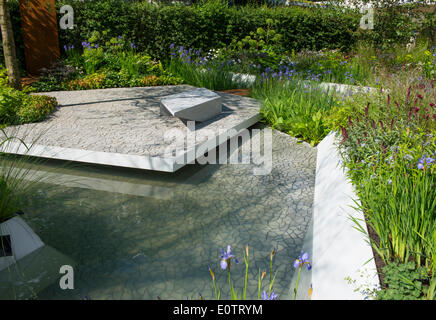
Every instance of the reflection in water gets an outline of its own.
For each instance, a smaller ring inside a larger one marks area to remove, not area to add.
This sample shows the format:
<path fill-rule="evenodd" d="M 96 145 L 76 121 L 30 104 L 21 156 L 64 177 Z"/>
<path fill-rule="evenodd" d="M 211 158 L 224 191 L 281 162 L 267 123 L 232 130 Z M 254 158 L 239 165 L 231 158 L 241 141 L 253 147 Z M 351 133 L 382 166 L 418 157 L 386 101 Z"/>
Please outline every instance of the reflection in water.
<path fill-rule="evenodd" d="M 30 176 L 35 181 L 33 194 L 28 200 L 25 219 L 46 244 L 72 259 L 75 264 L 75 290 L 61 290 L 57 281 L 38 293 L 38 299 L 81 299 L 86 296 L 92 299 L 156 299 L 157 295 L 164 299 L 197 298 L 199 291 L 207 300 L 213 297 L 208 264 L 214 269 L 218 282 L 223 288 L 223 297 L 228 298 L 226 274 L 219 270 L 220 249 L 230 244 L 235 255 L 243 262 L 242 251 L 248 242 L 252 250 L 249 297 L 257 298 L 257 278 L 259 269 L 267 269 L 270 250 L 276 249 L 275 267 L 278 271 L 275 288 L 281 299 L 289 298 L 291 280 L 294 272 L 292 262 L 300 253 L 311 217 L 316 153 L 311 147 L 296 144 L 289 136 L 273 133 L 273 170 L 268 176 L 254 176 L 252 165 L 189 165 L 174 174 L 82 165 L 59 166 L 58 162 L 48 162 L 37 167 Z M 243 265 L 233 265 L 233 275 L 237 288 L 242 285 Z"/>

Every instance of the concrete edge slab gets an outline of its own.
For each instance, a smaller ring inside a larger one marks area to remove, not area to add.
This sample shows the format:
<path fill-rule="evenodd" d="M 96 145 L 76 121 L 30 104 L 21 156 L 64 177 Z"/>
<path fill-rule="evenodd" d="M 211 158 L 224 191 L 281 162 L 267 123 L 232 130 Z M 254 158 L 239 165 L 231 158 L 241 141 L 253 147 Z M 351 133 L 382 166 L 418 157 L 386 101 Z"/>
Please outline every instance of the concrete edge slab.
<path fill-rule="evenodd" d="M 367 231 L 363 213 L 352 208 L 355 204 L 352 199 L 359 201 L 353 190 L 351 182 L 347 180 L 341 162 L 340 156 L 335 145 L 335 133 L 331 132 L 317 147 L 317 164 L 316 171 L 313 219 L 313 262 L 312 277 L 313 291 L 312 300 L 358 300 L 371 298 L 369 292 L 379 288 L 379 281 L 372 250 L 366 236 L 355 228 L 356 226 L 351 217 L 358 219 L 362 227 Z"/>
<path fill-rule="evenodd" d="M 37 144 L 33 144 L 27 148 L 23 144 L 16 142 L 9 142 L 1 147 L 1 151 L 6 153 L 31 156 L 60 160 L 81 162 L 104 165 L 142 169 L 155 170 L 169 172 L 174 172 L 174 159 L 166 158 L 132 155 L 118 153 L 104 152 L 88 150 L 41 145 Z"/>
<path fill-rule="evenodd" d="M 150 197 L 163 200 L 167 200 L 171 199 L 173 195 L 173 191 L 171 188 L 149 184 L 141 184 L 127 181 L 117 180 L 110 180 L 102 178 L 98 178 L 87 176 L 77 176 L 73 174 L 65 174 L 57 172 L 57 170 L 49 171 L 38 169 L 28 169 L 23 179 L 30 181 L 48 183 L 68 187 L 103 191 L 136 196 L 141 197 Z M 15 172 L 15 168 L 7 167 L 0 167 L 0 169 L 10 170 L 10 172 Z"/>
<path fill-rule="evenodd" d="M 31 156 L 60 160 L 72 161 L 129 168 L 151 170 L 167 172 L 174 172 L 186 165 L 187 155 L 194 151 L 189 149 L 177 157 L 169 158 L 157 157 L 106 152 L 69 148 L 40 145 L 36 143 L 27 147 L 19 142 L 8 141 L 0 147 L 0 151 L 6 153 Z M 259 113 L 226 130 L 233 129 L 237 131 L 245 129 L 253 125 L 259 121 L 261 117 Z M 216 133 L 216 137 L 196 145 L 195 149 L 203 148 L 214 148 L 218 146 L 220 142 L 220 137 L 225 135 Z M 232 135 L 227 138 L 230 139 Z"/>
<path fill-rule="evenodd" d="M 353 92 L 354 93 L 361 92 L 372 93 L 377 91 L 377 88 L 366 86 L 351 85 L 339 83 L 327 82 L 321 82 L 316 84 L 323 89 L 329 90 L 333 90 L 339 93 Z M 256 76 L 251 74 L 233 73 L 232 76 L 233 81 L 237 81 L 238 79 L 245 83 L 250 85 L 256 82 Z M 300 80 L 302 83 L 315 84 L 313 81 L 304 80 Z"/>

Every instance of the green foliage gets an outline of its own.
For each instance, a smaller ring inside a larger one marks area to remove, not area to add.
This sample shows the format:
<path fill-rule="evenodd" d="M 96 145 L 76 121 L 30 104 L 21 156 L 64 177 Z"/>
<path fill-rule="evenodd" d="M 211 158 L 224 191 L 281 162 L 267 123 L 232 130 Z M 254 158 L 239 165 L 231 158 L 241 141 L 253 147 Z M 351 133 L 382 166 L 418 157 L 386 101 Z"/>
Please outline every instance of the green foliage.
<path fill-rule="evenodd" d="M 22 91 L 19 91 L 9 87 L 0 87 L 0 124 L 4 125 L 11 124 L 19 124 L 40 121 L 46 118 L 54 109 L 57 105 L 57 102 L 55 98 L 46 96 L 29 95 Z"/>
<path fill-rule="evenodd" d="M 222 90 L 245 87 L 245 85 L 239 76 L 234 75 L 231 71 L 231 67 L 229 63 L 220 61 L 219 59 L 207 60 L 207 58 L 202 56 L 199 50 L 186 49 L 182 46 L 178 47 L 171 45 L 172 49 L 171 58 L 168 69 L 170 73 L 180 77 L 186 83 L 194 86 L 207 88 L 213 90 Z"/>
<path fill-rule="evenodd" d="M 6 181 L 5 177 L 0 175 L 0 223 L 5 221 L 14 216 L 14 215 L 20 208 L 20 201 L 19 197 L 13 188 Z"/>
<path fill-rule="evenodd" d="M 153 75 L 145 76 L 131 77 L 128 73 L 121 71 L 117 72 L 113 71 L 98 71 L 98 72 L 88 75 L 82 78 L 77 79 L 64 82 L 60 85 L 61 90 L 79 90 L 96 89 L 120 87 L 134 87 L 149 86 L 170 85 L 174 85 L 183 83 L 183 79 L 166 74 L 159 76 Z"/>
<path fill-rule="evenodd" d="M 35 177 L 30 178 L 34 172 L 34 164 L 42 161 L 35 158 L 27 156 L 27 153 L 38 140 L 38 137 L 32 141 L 24 141 L 26 137 L 23 135 L 23 131 L 15 127 L 10 127 L 6 129 L 0 129 L 0 147 L 12 150 L 16 148 L 12 143 L 20 143 L 24 154 L 20 155 L 6 154 L 0 153 L 0 223 L 14 217 L 20 211 L 26 210 L 26 197 L 36 191 L 35 187 Z M 47 181 L 45 177 L 38 175 L 38 181 Z"/>
<path fill-rule="evenodd" d="M 23 101 L 23 103 L 17 111 L 17 115 L 19 123 L 28 123 L 42 121 L 50 115 L 57 106 L 57 102 L 56 98 L 48 96 L 38 95 L 32 95 Z"/>
<path fill-rule="evenodd" d="M 436 208 L 435 173 L 436 137 L 435 132 L 433 103 L 436 93 L 433 83 L 425 80 L 407 81 L 410 76 L 410 72 L 405 79 L 396 78 L 388 89 L 388 93 L 380 91 L 367 96 L 359 96 L 341 103 L 349 104 L 345 111 L 335 110 L 331 121 L 340 127 L 342 134 L 342 140 L 339 145 L 348 175 L 353 183 L 359 199 L 355 206 L 365 213 L 366 222 L 374 229 L 378 236 L 377 240 L 371 239 L 372 246 L 386 263 L 385 290 L 379 293 L 378 299 L 435 299 L 436 283 L 434 277 L 436 266 L 436 218 L 434 214 Z M 359 230 L 366 233 L 358 221 L 354 220 Z M 393 260 L 400 264 L 392 264 Z"/>
<path fill-rule="evenodd" d="M 94 30 L 87 42 L 85 41 L 77 48 L 71 45 L 64 48 L 67 56 L 63 68 L 68 66 L 75 71 L 69 72 L 53 72 L 40 78 L 40 80 L 32 85 L 35 90 L 40 91 L 96 89 L 115 87 L 127 87 L 144 86 L 167 85 L 180 84 L 182 80 L 167 72 L 163 67 L 161 63 L 151 58 L 149 55 L 136 51 L 136 45 L 130 41 L 121 36 L 114 38 L 108 38 L 108 31 L 99 32 Z"/>
<path fill-rule="evenodd" d="M 363 30 L 358 27 L 362 14 L 348 10 L 316 7 L 306 8 L 295 6 L 275 6 L 271 7 L 248 4 L 244 6 L 229 6 L 226 1 L 213 0 L 202 1 L 190 6 L 180 3 L 173 4 L 160 2 L 159 6 L 143 1 L 110 0 L 90 1 L 60 0 L 55 2 L 59 20 L 62 15 L 59 10 L 62 5 L 71 4 L 75 11 L 75 29 L 59 30 L 61 48 L 65 45 L 73 45 L 78 48 L 82 42 L 90 38 L 96 29 L 100 32 L 107 31 L 107 39 L 123 36 L 135 42 L 139 51 L 147 51 L 152 57 L 162 60 L 168 57 L 170 44 L 176 42 L 207 51 L 211 49 L 229 46 L 233 39 L 243 39 L 260 28 L 267 30 L 267 20 L 277 21 L 274 30 L 279 31 L 282 36 L 280 47 L 283 51 L 300 50 L 304 49 L 319 50 L 324 48 L 350 50 L 355 46 L 357 40 L 364 40 L 369 46 L 376 45 L 385 49 L 396 43 L 404 44 L 415 31 L 421 31 L 422 35 L 436 41 L 435 26 L 436 20 L 434 12 L 421 12 L 417 21 L 415 11 L 411 12 L 414 20 L 404 14 L 405 6 L 400 15 L 395 8 L 376 11 L 374 30 Z M 10 8 L 18 59 L 24 69 L 24 50 L 18 0 L 8 1 Z M 0 46 L 0 57 L 3 50 Z"/>
<path fill-rule="evenodd" d="M 407 68 L 415 68 L 420 69 L 424 76 L 428 78 L 434 78 L 436 75 L 436 50 L 434 46 L 431 49 L 429 44 L 426 40 L 418 39 L 417 43 L 413 48 L 409 50 L 404 46 L 397 46 L 395 51 L 396 55 L 395 60 L 390 62 L 393 65 L 403 65 Z"/>
<path fill-rule="evenodd" d="M 252 72 L 254 67 L 263 71 L 266 67 L 277 68 L 283 58 L 283 48 L 281 44 L 281 39 L 284 37 L 273 29 L 278 22 L 271 19 L 266 19 L 266 29 L 259 27 L 255 32 L 251 31 L 248 35 L 241 39 L 233 39 L 230 45 L 222 49 L 220 53 L 220 58 L 226 60 L 237 61 L 238 65 L 235 71 L 242 72 Z"/>
<path fill-rule="evenodd" d="M 8 86 L 8 80 L 7 69 L 5 68 L 0 68 L 0 87 L 4 87 Z"/>
<path fill-rule="evenodd" d="M 335 103 L 335 98 L 331 93 L 324 91 L 318 86 L 312 83 L 306 83 L 268 79 L 258 83 L 253 92 L 253 96 L 261 100 L 263 104 L 261 111 L 265 122 L 277 129 L 283 131 L 308 142 L 312 145 L 318 144 L 328 133 L 331 129 L 328 125 L 325 116 L 328 114 Z"/>
<path fill-rule="evenodd" d="M 17 117 L 16 113 L 19 108 L 27 97 L 27 95 L 19 91 L 9 87 L 0 87 L 0 124 L 11 124 L 17 122 Z"/>
<path fill-rule="evenodd" d="M 363 84 L 367 83 L 372 73 L 370 67 L 366 61 L 354 54 L 349 54 L 351 55 L 344 54 L 337 50 L 323 50 L 320 54 L 320 58 L 308 68 L 315 74 L 322 74 L 323 81 L 341 83 L 354 85 L 359 83 Z"/>
<path fill-rule="evenodd" d="M 425 1 L 411 1 L 405 4 L 403 0 L 381 0 L 376 2 L 376 7 L 374 11 L 374 30 L 359 30 L 358 35 L 367 40 L 373 45 L 385 49 L 393 45 L 400 43 L 405 43 L 421 29 L 425 32 L 428 19 L 432 19 L 431 16 L 426 17 L 420 8 Z M 353 0 L 358 7 L 362 7 L 362 1 Z M 370 2 L 369 0 L 363 0 L 364 4 Z"/>
<path fill-rule="evenodd" d="M 423 299 L 425 296 L 425 291 L 423 283 L 428 282 L 428 273 L 424 267 L 416 267 L 413 262 L 408 262 L 406 263 L 390 263 L 383 268 L 384 280 L 385 288 L 377 292 L 377 300 L 412 300 Z"/>
<path fill-rule="evenodd" d="M 254 6 L 249 6 L 238 7 L 228 6 L 225 1 L 209 1 L 190 6 L 178 3 L 171 5 L 160 4 L 158 6 L 144 2 L 130 2 L 119 0 L 87 1 L 79 2 L 71 0 L 57 1 L 57 7 L 67 4 L 72 4 L 75 9 L 75 28 L 71 30 L 60 30 L 61 45 L 74 45 L 78 47 L 82 41 L 89 38 L 94 30 L 106 31 L 109 38 L 121 36 L 130 39 L 136 44 L 139 51 L 146 51 L 153 57 L 163 61 L 169 54 L 169 45 L 174 42 L 201 49 L 205 51 L 230 45 L 233 39 L 243 39 L 252 32 L 256 33 L 259 27 L 268 31 L 268 20 L 277 21 L 273 29 L 281 32 L 280 47 L 285 50 L 308 48 L 312 49 L 331 48 L 349 48 L 354 44 L 353 31 L 358 28 L 359 15 L 316 8 L 284 7 L 273 8 Z"/>
<path fill-rule="evenodd" d="M 391 101 L 384 102 L 385 96 L 372 97 L 371 103 L 362 111 L 356 109 L 348 119 L 347 127 L 341 127 L 343 140 L 340 145 L 345 163 L 350 169 L 348 173 L 355 185 L 360 201 L 359 208 L 366 213 L 367 222 L 374 228 L 380 239 L 378 244 L 373 243 L 374 248 L 386 262 L 395 259 L 404 263 L 412 259 L 419 266 L 423 265 L 432 270 L 435 264 L 432 258 L 433 253 L 428 243 L 436 241 L 435 237 L 436 220 L 433 213 L 436 209 L 436 201 L 434 169 L 434 153 L 436 149 L 436 139 L 434 135 L 434 120 L 427 115 L 418 106 L 418 97 L 410 108 L 407 100 L 393 107 Z M 425 168 L 417 165 L 426 158 Z M 407 99 L 412 101 L 410 92 Z"/>

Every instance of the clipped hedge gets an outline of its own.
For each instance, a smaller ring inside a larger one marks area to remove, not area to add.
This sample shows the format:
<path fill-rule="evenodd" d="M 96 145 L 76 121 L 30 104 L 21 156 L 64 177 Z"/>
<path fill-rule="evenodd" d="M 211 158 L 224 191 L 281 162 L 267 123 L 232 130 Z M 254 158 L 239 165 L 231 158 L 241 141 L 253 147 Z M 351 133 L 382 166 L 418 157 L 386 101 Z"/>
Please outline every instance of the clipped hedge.
<path fill-rule="evenodd" d="M 81 1 L 67 0 L 57 1 L 58 11 L 63 4 L 70 4 L 74 8 L 75 20 L 75 26 L 73 30 L 60 30 L 60 38 L 61 46 L 70 45 L 80 46 L 81 42 L 89 38 L 93 30 L 103 31 L 108 30 L 108 38 L 122 35 L 132 40 L 139 50 L 145 50 L 151 55 L 159 59 L 168 59 L 170 43 L 174 43 L 206 50 L 221 47 L 229 44 L 233 38 L 241 38 L 260 27 L 266 28 L 266 19 L 272 19 L 278 21 L 274 29 L 283 34 L 282 45 L 285 50 L 336 48 L 348 49 L 355 43 L 354 32 L 358 28 L 359 17 L 349 14 L 325 9 L 293 7 L 280 7 L 274 8 L 247 6 L 229 6 L 225 3 L 217 1 L 207 2 L 202 4 L 187 6 L 182 4 L 166 5 L 162 4 L 158 6 L 144 2 L 132 2 L 120 0 Z"/>
<path fill-rule="evenodd" d="M 106 30 L 108 39 L 122 35 L 133 41 L 139 50 L 146 50 L 152 57 L 162 60 L 167 59 L 169 54 L 169 44 L 174 43 L 204 50 L 226 46 L 235 38 L 243 38 L 259 27 L 266 28 L 266 19 L 272 19 L 277 21 L 274 29 L 283 35 L 281 46 L 285 51 L 307 49 L 318 50 L 323 48 L 334 49 L 352 49 L 357 40 L 364 40 L 377 46 L 407 41 L 412 33 L 417 28 L 426 36 L 434 37 L 434 17 L 427 18 L 419 28 L 413 23 L 406 23 L 403 18 L 392 21 L 381 16 L 376 18 L 376 28 L 372 31 L 357 28 L 362 14 L 325 8 L 311 8 L 296 6 L 269 7 L 256 5 L 234 6 L 219 0 L 199 0 L 193 5 L 160 3 L 157 5 L 138 0 L 102 0 L 96 1 L 60 0 L 56 2 L 59 21 L 62 15 L 58 12 L 62 5 L 69 4 L 74 8 L 75 26 L 72 30 L 60 30 L 60 46 L 73 45 L 78 46 L 89 38 L 93 30 L 102 31 Z M 17 55 L 24 68 L 24 59 L 18 0 L 10 0 L 9 2 L 17 50 Z M 261 4 L 263 0 L 247 0 L 248 3 Z M 385 23 L 392 23 L 393 29 L 385 28 Z M 229 3 L 240 3 L 228 0 Z"/>

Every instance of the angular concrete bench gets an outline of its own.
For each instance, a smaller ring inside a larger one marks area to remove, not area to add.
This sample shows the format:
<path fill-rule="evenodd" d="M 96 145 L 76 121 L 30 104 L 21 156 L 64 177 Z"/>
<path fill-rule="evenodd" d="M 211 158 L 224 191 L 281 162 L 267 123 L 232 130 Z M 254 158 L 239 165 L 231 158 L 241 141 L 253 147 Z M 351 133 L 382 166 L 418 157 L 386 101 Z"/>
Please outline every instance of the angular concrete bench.
<path fill-rule="evenodd" d="M 171 115 L 186 120 L 190 120 L 202 122 L 209 120 L 221 114 L 222 110 L 222 101 L 220 96 L 213 91 L 203 88 L 200 88 L 168 96 L 161 99 L 160 110 L 160 115 Z"/>

